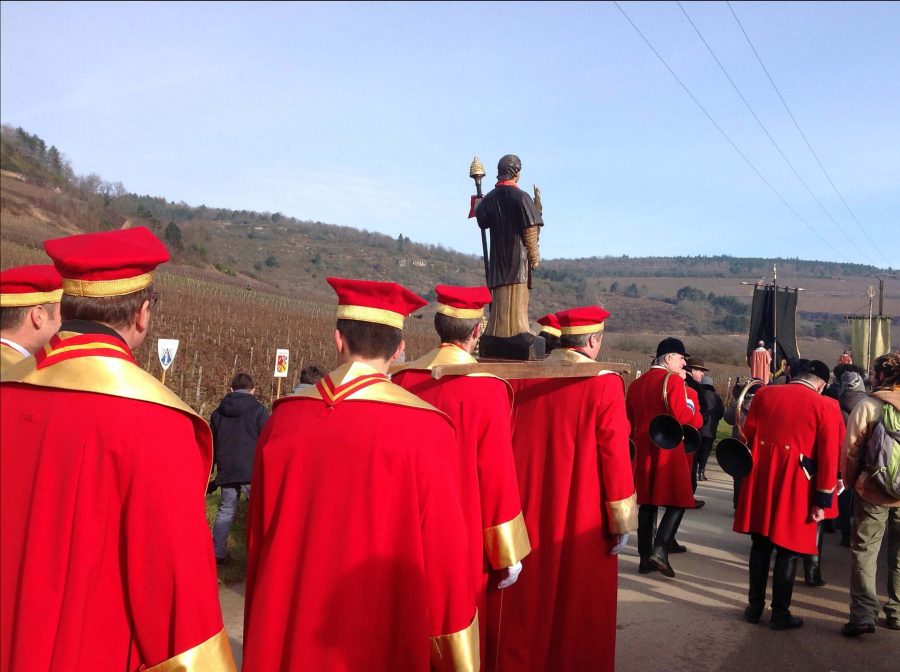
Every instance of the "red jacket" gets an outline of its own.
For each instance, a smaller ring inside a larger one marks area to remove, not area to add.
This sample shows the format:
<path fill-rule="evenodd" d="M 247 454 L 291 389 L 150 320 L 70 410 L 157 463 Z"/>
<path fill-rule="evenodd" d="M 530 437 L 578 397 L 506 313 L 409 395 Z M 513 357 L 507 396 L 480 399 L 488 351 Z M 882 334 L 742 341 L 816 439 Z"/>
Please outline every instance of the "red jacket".
<path fill-rule="evenodd" d="M 469 670 L 478 660 L 478 623 L 466 535 L 452 463 L 455 441 L 452 424 L 443 413 L 387 380 L 385 376 L 360 362 L 342 365 L 315 386 L 278 401 L 257 446 L 248 528 L 248 562 L 243 669 L 247 672 L 279 670 L 429 670 Z"/>
<path fill-rule="evenodd" d="M 516 584 L 502 591 L 489 593 L 489 622 L 486 659 L 487 669 L 540 671 L 573 670 L 613 672 L 615 655 L 618 558 L 608 554 L 618 535 L 636 529 L 636 508 L 628 445 L 629 427 L 625 412 L 623 380 L 617 375 L 609 373 L 583 378 L 545 378 L 510 381 L 515 393 L 513 447 L 525 518 L 533 549 Z M 565 359 L 573 363 L 593 361 L 569 349 L 552 352 L 549 362 Z"/>
<path fill-rule="evenodd" d="M 837 401 L 820 395 L 805 383 L 798 381 L 789 384 L 762 388 L 754 397 L 744 429 L 754 462 L 752 471 L 743 481 L 734 521 L 734 532 L 757 533 L 769 537 L 774 544 L 801 554 L 816 554 L 816 523 L 809 520 L 810 508 L 814 503 L 826 509 L 833 515 L 839 450 L 844 434 L 844 424 Z M 810 479 L 801 467 L 801 456 L 816 461 L 816 473 Z"/>
<path fill-rule="evenodd" d="M 631 428 L 631 437 L 635 444 L 634 476 L 638 505 L 671 506 L 685 508 L 694 508 L 694 501 L 691 479 L 692 456 L 685 453 L 683 443 L 670 450 L 661 449 L 655 446 L 650 439 L 649 426 L 655 416 L 670 413 L 680 424 L 690 424 L 698 428 L 703 425 L 698 401 L 693 412 L 686 402 L 688 389 L 682 379 L 676 374 L 669 375 L 665 368 L 653 366 L 629 386 L 626 406 Z M 665 380 L 668 409 L 663 397 L 663 384 Z"/>

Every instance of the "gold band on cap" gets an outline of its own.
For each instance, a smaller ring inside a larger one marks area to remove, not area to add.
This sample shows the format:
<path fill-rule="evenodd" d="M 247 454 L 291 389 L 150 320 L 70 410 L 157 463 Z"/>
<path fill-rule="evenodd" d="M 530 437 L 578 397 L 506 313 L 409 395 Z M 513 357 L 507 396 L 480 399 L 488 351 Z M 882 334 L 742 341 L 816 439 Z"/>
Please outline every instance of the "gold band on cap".
<path fill-rule="evenodd" d="M 603 332 L 605 327 L 603 323 L 598 324 L 566 327 L 562 327 L 561 332 L 562 335 L 577 335 L 598 333 L 599 332 Z"/>
<path fill-rule="evenodd" d="M 475 319 L 483 317 L 484 313 L 484 309 L 468 309 L 458 308 L 444 304 L 439 303 L 436 312 L 446 315 L 453 318 L 462 319 Z"/>
<path fill-rule="evenodd" d="M 384 309 L 363 306 L 347 305 L 339 305 L 337 309 L 337 318 L 369 322 L 390 326 L 402 330 L 404 325 L 404 315 Z"/>
<path fill-rule="evenodd" d="M 554 327 L 545 325 L 541 325 L 541 331 L 549 334 L 553 336 L 558 337 L 562 334 L 561 330 Z"/>
<path fill-rule="evenodd" d="M 41 304 L 52 303 L 59 303 L 63 293 L 63 289 L 46 292 L 14 293 L 8 293 L 0 294 L 0 307 L 4 308 L 36 306 Z"/>
<path fill-rule="evenodd" d="M 151 285 L 154 273 L 150 272 L 135 277 L 109 280 L 94 280 L 62 279 L 63 293 L 71 296 L 98 297 L 117 296 L 129 294 L 139 291 Z"/>

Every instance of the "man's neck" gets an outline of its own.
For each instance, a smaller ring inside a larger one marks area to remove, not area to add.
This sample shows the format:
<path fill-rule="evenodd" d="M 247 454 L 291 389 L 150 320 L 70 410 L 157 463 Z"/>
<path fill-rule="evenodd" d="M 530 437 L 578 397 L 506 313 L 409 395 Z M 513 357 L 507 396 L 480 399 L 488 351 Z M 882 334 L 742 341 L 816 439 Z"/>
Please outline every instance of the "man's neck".
<path fill-rule="evenodd" d="M 26 357 L 30 356 L 33 352 L 31 349 L 21 344 L 14 336 L 15 335 L 8 332 L 0 332 L 0 339 L 2 339 L 3 343 L 15 350 Z"/>
<path fill-rule="evenodd" d="M 360 356 L 349 354 L 351 355 L 341 356 L 341 365 L 355 362 L 367 365 L 380 373 L 387 374 L 390 366 L 390 360 L 380 359 L 382 358 L 368 359 Z"/>

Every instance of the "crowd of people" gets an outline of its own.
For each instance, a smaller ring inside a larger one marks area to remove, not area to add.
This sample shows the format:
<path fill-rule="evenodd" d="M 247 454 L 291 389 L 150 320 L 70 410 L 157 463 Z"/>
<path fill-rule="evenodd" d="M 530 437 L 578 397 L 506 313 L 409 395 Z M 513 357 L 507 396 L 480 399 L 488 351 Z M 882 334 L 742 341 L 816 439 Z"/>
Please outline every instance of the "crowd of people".
<path fill-rule="evenodd" d="M 714 389 L 707 365 L 675 337 L 660 340 L 651 367 L 626 388 L 622 375 L 596 368 L 609 312 L 596 304 L 561 310 L 538 320 L 549 354 L 525 375 L 506 379 L 480 371 L 475 353 L 491 293 L 486 287 L 437 286 L 434 324 L 441 345 L 416 359 L 405 359 L 404 320 L 428 302 L 399 284 L 329 277 L 337 298 L 334 348 L 340 365 L 329 373 L 310 366 L 291 395 L 275 401 L 271 413 L 255 399 L 253 377 L 238 372 L 209 425 L 178 397 L 137 365 L 132 353 L 146 338 L 154 306 L 153 272 L 169 258 L 164 246 L 146 228 L 133 228 L 45 241 L 53 265 L 3 270 L 0 274 L 2 378 L 0 456 L 0 667 L 4 670 L 235 670 L 217 596 L 216 564 L 229 562 L 227 540 L 240 495 L 250 498 L 243 664 L 244 670 L 608 670 L 615 667 L 618 555 L 637 532 L 638 573 L 675 578 L 671 555 L 687 550 L 675 539 L 685 514 L 705 505 L 694 495 L 704 479 L 719 421 L 724 415 L 753 469 L 735 473 L 735 531 L 751 535 L 745 619 L 760 623 L 772 575 L 770 628 L 791 630 L 804 625 L 790 610 L 797 559 L 808 561 L 807 583 L 821 586 L 821 532 L 842 510 L 853 561 L 846 637 L 875 632 L 880 610 L 875 583 L 879 547 L 888 534 L 888 591 L 884 627 L 900 630 L 900 354 L 881 355 L 866 373 L 845 362 L 833 374 L 821 361 L 796 361 L 786 380 L 749 379 L 738 384 L 727 407 Z M 204 493 L 220 488 L 220 507 L 211 533 L 204 514 Z M 470 367 L 452 375 L 435 375 L 437 367 Z"/>

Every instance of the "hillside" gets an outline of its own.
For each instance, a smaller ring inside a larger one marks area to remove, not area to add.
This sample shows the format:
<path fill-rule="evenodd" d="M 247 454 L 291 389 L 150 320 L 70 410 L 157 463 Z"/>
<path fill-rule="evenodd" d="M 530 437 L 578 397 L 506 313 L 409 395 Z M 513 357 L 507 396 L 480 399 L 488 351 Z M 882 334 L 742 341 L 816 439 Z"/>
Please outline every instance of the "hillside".
<path fill-rule="evenodd" d="M 304 300 L 331 300 L 331 292 L 324 280 L 329 274 L 397 281 L 432 299 L 434 284 L 478 284 L 483 278 L 482 258 L 433 245 L 419 244 L 402 235 L 395 239 L 381 234 L 271 213 L 233 210 L 171 202 L 164 198 L 130 193 L 119 183 L 108 183 L 96 175 L 74 176 L 64 155 L 38 137 L 4 125 L 0 139 L 0 167 L 2 171 L 2 241 L 36 249 L 47 237 L 145 224 L 167 244 L 174 258 L 167 271 L 189 278 Z M 879 269 L 862 265 L 788 259 L 717 257 L 619 257 L 545 260 L 537 271 L 531 301 L 531 318 L 572 305 L 599 302 L 611 310 L 620 331 L 683 334 L 699 336 L 747 334 L 751 289 L 740 282 L 771 281 L 772 264 L 777 262 L 779 284 L 805 288 L 799 303 L 798 335 L 848 340 L 845 315 L 863 313 L 869 307 L 866 291 Z M 896 282 L 885 285 L 885 312 L 900 313 L 900 290 Z M 5 267 L 17 261 L 5 249 L 1 259 Z M 541 232 L 544 240 L 559 233 L 550 225 Z M 470 222 L 473 239 L 478 237 L 477 227 Z"/>

